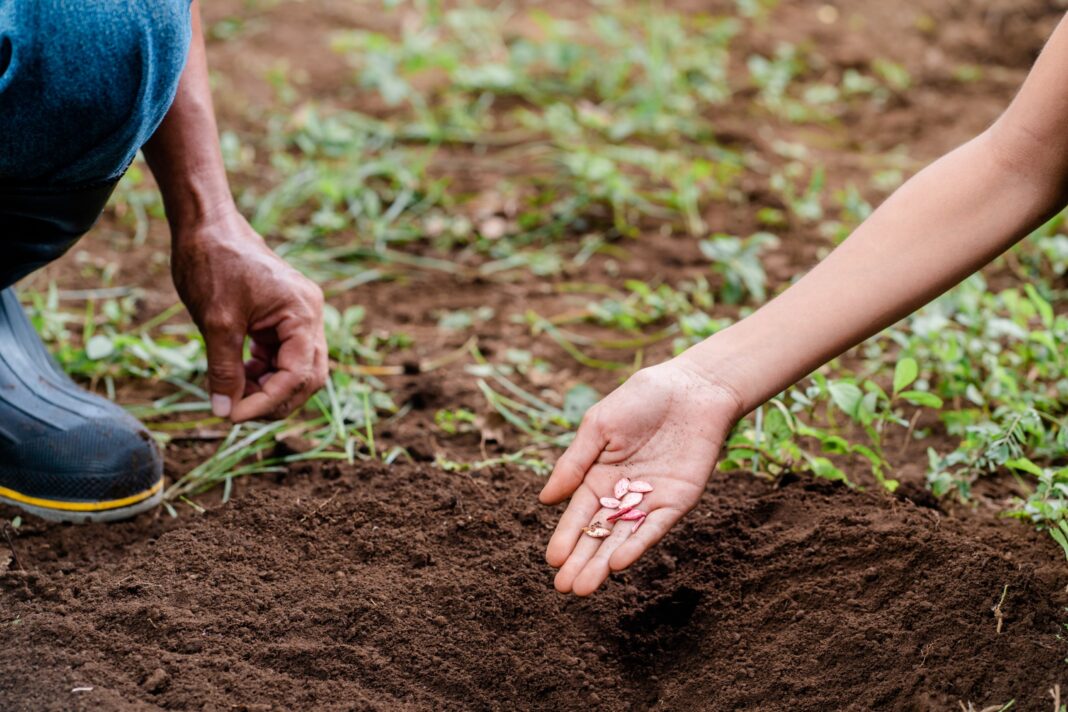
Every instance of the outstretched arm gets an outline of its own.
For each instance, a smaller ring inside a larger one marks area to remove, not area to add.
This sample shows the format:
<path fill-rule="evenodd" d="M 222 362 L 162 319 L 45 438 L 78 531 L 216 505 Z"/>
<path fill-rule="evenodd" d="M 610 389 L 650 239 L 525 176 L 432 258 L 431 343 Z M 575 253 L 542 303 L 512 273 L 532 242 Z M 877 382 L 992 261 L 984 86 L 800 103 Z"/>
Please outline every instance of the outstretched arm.
<path fill-rule="evenodd" d="M 750 316 L 664 364 L 639 372 L 589 412 L 571 446 L 560 458 L 539 498 L 546 504 L 573 497 L 550 542 L 546 559 L 559 570 L 555 584 L 560 591 L 586 595 L 597 589 L 611 571 L 626 568 L 663 537 L 670 527 L 697 503 L 730 429 L 739 418 L 816 368 L 928 302 L 987 263 L 1045 221 L 1068 200 L 1068 44 L 1068 21 L 1062 21 L 1011 106 L 990 129 L 920 172 L 899 189 L 835 251 L 794 286 Z M 625 522 L 602 541 L 583 536 L 580 530 L 600 513 L 598 498 L 610 492 L 613 482 L 624 475 L 649 480 L 655 487 L 642 504 L 650 517 L 635 534 Z"/>
<path fill-rule="evenodd" d="M 144 151 L 161 190 L 172 234 L 172 270 L 177 291 L 206 340 L 213 413 L 237 422 L 265 416 L 282 417 L 305 402 L 326 381 L 328 361 L 322 322 L 323 292 L 272 252 L 237 211 L 229 187 L 217 137 L 198 2 L 193 3 L 193 41 L 174 103 Z M 243 364 L 245 337 L 252 339 L 252 359 Z"/>

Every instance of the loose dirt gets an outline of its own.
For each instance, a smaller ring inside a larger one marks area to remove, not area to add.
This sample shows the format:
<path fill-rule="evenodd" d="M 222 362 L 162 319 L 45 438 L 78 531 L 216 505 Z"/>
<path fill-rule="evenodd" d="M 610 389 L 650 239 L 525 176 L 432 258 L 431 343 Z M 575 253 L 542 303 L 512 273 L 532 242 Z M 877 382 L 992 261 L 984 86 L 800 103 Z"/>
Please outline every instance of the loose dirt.
<path fill-rule="evenodd" d="M 7 710 L 132 709 L 577 709 L 946 710 L 962 700 L 985 704 L 1017 699 L 1021 709 L 1037 709 L 1064 671 L 1064 576 L 1053 546 L 1023 527 L 977 522 L 897 499 L 804 480 L 773 487 L 745 475 L 716 475 L 695 512 L 649 557 L 589 600 L 555 594 L 542 554 L 557 513 L 532 504 L 540 480 L 524 473 L 500 469 L 487 476 L 451 475 L 420 467 L 327 467 L 255 484 L 229 504 L 176 522 L 163 514 L 116 526 L 63 527 L 28 524 L 15 542 L 24 571 L 10 570 L 0 578 L 4 606 L 0 640 L 0 708 Z M 1006 586 L 1001 634 L 993 610 Z"/>

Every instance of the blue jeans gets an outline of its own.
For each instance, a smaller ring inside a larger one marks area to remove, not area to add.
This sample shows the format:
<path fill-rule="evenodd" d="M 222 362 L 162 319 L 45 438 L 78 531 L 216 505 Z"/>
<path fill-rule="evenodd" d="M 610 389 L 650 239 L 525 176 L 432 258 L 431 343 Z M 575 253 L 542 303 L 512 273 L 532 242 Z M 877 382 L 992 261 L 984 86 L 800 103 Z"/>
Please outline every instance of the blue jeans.
<path fill-rule="evenodd" d="M 190 0 L 0 0 L 0 289 L 64 253 L 94 223 L 114 185 L 162 121 L 173 100 L 186 59 L 191 37 Z"/>

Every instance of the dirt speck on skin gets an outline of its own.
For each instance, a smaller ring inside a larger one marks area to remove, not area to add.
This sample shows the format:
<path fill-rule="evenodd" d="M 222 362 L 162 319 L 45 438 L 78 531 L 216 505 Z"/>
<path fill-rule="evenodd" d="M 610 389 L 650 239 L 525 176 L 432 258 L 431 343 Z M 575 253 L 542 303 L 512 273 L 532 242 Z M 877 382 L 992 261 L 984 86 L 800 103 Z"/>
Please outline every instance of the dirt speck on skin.
<path fill-rule="evenodd" d="M 1016 698 L 1022 710 L 1044 706 L 1050 685 L 1064 682 L 1064 572 L 1056 566 L 1055 545 L 1024 527 L 981 526 L 902 500 L 803 479 L 776 490 L 744 474 L 715 475 L 699 507 L 645 560 L 587 600 L 556 594 L 542 554 L 558 512 L 532 505 L 537 477 L 504 469 L 491 478 L 451 475 L 418 467 L 331 467 L 309 467 L 278 487 L 263 481 L 229 505 L 175 519 L 156 514 L 115 526 L 73 527 L 26 523 L 17 540 L 27 573 L 9 572 L 0 579 L 0 710 L 265 708 L 270 709 L 635 709 L 946 710 L 963 700 L 986 705 Z M 992 610 L 1007 584 L 1001 634 Z M 94 690 L 70 694 L 80 684 Z"/>

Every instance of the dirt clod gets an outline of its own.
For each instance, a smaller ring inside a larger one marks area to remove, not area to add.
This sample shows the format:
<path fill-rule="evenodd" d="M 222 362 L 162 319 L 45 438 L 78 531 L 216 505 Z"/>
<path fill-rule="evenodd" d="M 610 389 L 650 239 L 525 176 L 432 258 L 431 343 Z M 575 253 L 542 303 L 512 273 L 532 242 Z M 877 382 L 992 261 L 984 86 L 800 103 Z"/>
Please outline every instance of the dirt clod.
<path fill-rule="evenodd" d="M 163 691 L 167 684 L 169 677 L 165 670 L 161 668 L 157 668 L 147 676 L 142 684 L 142 688 L 147 692 L 153 694 L 157 694 Z"/>

